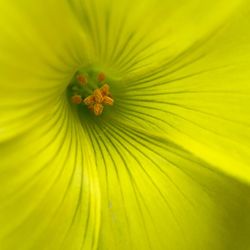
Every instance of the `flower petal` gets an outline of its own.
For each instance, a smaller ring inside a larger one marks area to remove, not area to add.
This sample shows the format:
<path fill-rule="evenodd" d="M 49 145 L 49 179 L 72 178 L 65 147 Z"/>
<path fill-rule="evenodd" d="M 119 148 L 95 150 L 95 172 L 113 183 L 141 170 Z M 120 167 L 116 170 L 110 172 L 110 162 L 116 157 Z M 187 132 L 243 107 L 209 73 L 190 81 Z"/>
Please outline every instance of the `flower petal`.
<path fill-rule="evenodd" d="M 160 134 L 208 162 L 213 169 L 218 169 L 249 183 L 250 179 L 250 114 L 249 109 L 250 101 L 250 86 L 249 82 L 250 72 L 249 68 L 250 58 L 250 49 L 249 45 L 250 35 L 248 31 L 249 19 L 249 6 L 242 5 L 240 9 L 231 16 L 219 31 L 196 48 L 191 48 L 188 54 L 184 49 L 180 59 L 178 53 L 173 60 L 168 60 L 159 68 L 148 70 L 126 81 L 122 96 L 115 102 L 120 104 L 120 113 L 119 122 L 124 116 L 124 124 L 134 126 L 140 126 L 149 132 Z"/>
<path fill-rule="evenodd" d="M 0 41 L 0 75 L 1 110 L 0 127 L 1 154 L 0 183 L 0 247 L 5 250 L 20 249 L 96 249 L 98 244 L 98 234 L 100 230 L 99 250 L 124 249 L 205 249 L 243 249 L 249 246 L 249 188 L 225 175 L 221 171 L 249 182 L 249 103 L 248 65 L 249 61 L 249 36 L 247 32 L 249 8 L 245 8 L 241 1 L 188 1 L 132 1 L 69 1 L 81 24 L 81 28 L 70 13 L 66 0 L 59 4 L 56 0 L 35 3 L 27 0 L 0 3 L 2 13 L 0 26 L 3 34 Z M 116 94 L 114 113 L 94 121 L 83 120 L 81 127 L 75 114 L 68 110 L 64 91 L 77 67 L 85 63 L 97 63 L 120 73 L 124 78 Z M 102 216 L 100 228 L 100 198 L 102 207 Z M 99 178 L 102 194 L 102 200 L 99 193 Z M 226 27 L 220 27 L 228 20 Z M 53 30 L 48 29 L 53 23 Z"/>
<path fill-rule="evenodd" d="M 97 245 L 100 220 L 100 197 L 99 184 L 92 150 L 90 144 L 79 123 L 65 103 L 61 102 L 56 109 L 47 114 L 47 119 L 42 121 L 39 127 L 34 128 L 18 137 L 1 144 L 0 149 L 1 166 L 0 171 L 0 248 L 4 250 L 16 249 L 20 250 L 33 249 L 42 250 L 71 249 L 95 249 Z"/>
<path fill-rule="evenodd" d="M 190 47 L 195 47 L 205 38 L 224 24 L 226 18 L 234 12 L 243 1 L 233 0 L 229 2 L 225 0 L 219 0 L 205 1 L 193 0 L 189 1 L 181 0 L 174 1 L 170 0 L 163 1 L 159 0 L 123 0 L 119 1 L 109 0 L 70 0 L 70 3 L 90 41 L 93 45 L 93 52 L 96 58 L 96 63 L 115 69 L 124 74 L 134 73 L 138 70 L 143 70 L 147 67 L 158 67 L 168 59 L 175 58 L 177 53 L 182 53 L 185 49 L 185 53 L 191 53 Z"/>
<path fill-rule="evenodd" d="M 211 166 L 193 155 L 177 146 L 169 141 L 164 141 L 160 138 L 150 136 L 134 129 L 129 128 L 122 124 L 106 122 L 101 125 L 95 125 L 91 124 L 88 128 L 95 152 L 102 191 L 102 221 L 100 233 L 100 250 L 151 249 L 173 249 L 177 250 L 190 249 L 216 250 L 243 249 L 250 244 L 248 235 L 249 233 L 250 219 L 248 211 L 250 207 L 250 189 L 226 176 L 215 171 L 211 170 Z"/>
<path fill-rule="evenodd" d="M 26 131 L 40 121 L 41 114 L 43 110 L 53 107 L 68 85 L 76 69 L 82 62 L 86 55 L 86 42 L 84 32 L 77 23 L 74 18 L 66 1 L 61 1 L 59 5 L 55 0 L 50 1 L 48 0 L 35 2 L 26 0 L 28 1 L 1 1 L 0 6 L 1 11 L 0 24 L 1 35 L 0 44 L 0 97 L 1 101 L 0 106 L 0 141 L 9 139 Z"/>

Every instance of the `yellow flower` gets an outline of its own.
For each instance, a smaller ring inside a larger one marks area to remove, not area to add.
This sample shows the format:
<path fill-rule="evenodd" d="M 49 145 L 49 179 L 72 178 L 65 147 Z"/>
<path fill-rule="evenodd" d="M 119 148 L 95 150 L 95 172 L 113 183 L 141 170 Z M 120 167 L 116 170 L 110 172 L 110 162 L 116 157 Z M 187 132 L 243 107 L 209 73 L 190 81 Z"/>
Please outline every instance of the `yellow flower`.
<path fill-rule="evenodd" d="M 250 6 L 248 1 L 240 0 L 118 0 L 12 0 L 0 2 L 0 232 L 0 250 L 207 250 L 246 250 L 250 248 L 250 188 L 250 34 Z"/>

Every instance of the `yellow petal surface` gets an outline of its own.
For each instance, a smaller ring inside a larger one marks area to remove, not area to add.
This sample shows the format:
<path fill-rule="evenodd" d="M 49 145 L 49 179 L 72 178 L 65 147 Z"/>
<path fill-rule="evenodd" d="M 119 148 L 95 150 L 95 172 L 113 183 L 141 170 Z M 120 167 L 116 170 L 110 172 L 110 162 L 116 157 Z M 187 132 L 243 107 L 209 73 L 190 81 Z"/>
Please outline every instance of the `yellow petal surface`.
<path fill-rule="evenodd" d="M 47 119 L 43 119 L 41 125 L 26 132 L 14 139 L 1 144 L 0 149 L 1 166 L 0 171 L 0 248 L 4 250 L 17 249 L 21 250 L 32 249 L 66 249 L 95 249 L 98 241 L 100 218 L 100 197 L 99 182 L 96 170 L 93 152 L 91 145 L 79 124 L 65 103 L 61 102 L 59 108 L 53 110 L 47 114 Z"/>
<path fill-rule="evenodd" d="M 218 250 L 235 249 L 246 249 L 249 245 L 249 235 L 250 218 L 248 212 L 250 207 L 249 188 L 218 172 L 211 170 L 211 166 L 183 149 L 168 141 L 142 133 L 133 129 L 129 129 L 124 125 L 107 121 L 98 126 L 93 125 L 88 128 L 89 134 L 92 139 L 93 147 L 97 153 L 96 158 L 102 191 L 102 220 L 100 234 L 100 250 L 117 249 L 172 249 L 177 250 L 188 249 L 201 249 L 205 250 L 214 249 Z"/>
<path fill-rule="evenodd" d="M 109 0 L 68 0 L 22 1 L 0 1 L 0 245 L 0 250 L 184 250 L 244 250 L 250 247 L 249 237 L 250 225 L 249 208 L 250 155 L 249 66 L 250 60 L 249 5 L 246 1 L 230 0 L 211 1 Z M 101 68 L 108 74 L 118 76 L 110 86 L 114 105 L 105 109 L 102 116 L 96 118 L 86 109 L 69 104 L 66 89 L 77 69 L 91 65 Z"/>
<path fill-rule="evenodd" d="M 64 93 L 77 67 L 82 63 L 87 53 L 85 48 L 86 40 L 83 30 L 79 28 L 72 15 L 69 7 L 66 1 L 61 1 L 60 5 L 57 1 L 54 0 L 50 1 L 13 1 L 9 2 L 3 1 L 0 4 L 1 13 L 0 24 L 1 35 L 0 42 L 0 100 L 1 98 L 0 109 L 1 113 L 0 120 L 0 141 L 6 140 L 27 130 L 40 120 L 44 110 L 49 110 Z"/>

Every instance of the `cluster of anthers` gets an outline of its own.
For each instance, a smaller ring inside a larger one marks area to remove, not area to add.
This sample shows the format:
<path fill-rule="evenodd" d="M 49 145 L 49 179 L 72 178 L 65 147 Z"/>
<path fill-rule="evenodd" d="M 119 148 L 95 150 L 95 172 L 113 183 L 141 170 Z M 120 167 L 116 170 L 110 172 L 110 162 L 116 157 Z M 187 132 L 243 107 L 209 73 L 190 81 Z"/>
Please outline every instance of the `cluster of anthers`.
<path fill-rule="evenodd" d="M 78 91 L 74 91 L 74 93 L 71 98 L 72 103 L 78 105 L 83 104 L 87 106 L 89 110 L 93 112 L 96 116 L 100 116 L 103 112 L 104 108 L 105 105 L 112 106 L 114 102 L 114 101 L 110 92 L 110 88 L 109 86 L 105 81 L 106 78 L 104 73 L 99 73 L 97 77 L 97 79 L 98 83 L 102 85 L 101 86 L 97 88 L 91 90 L 92 94 L 85 97 L 83 95 L 79 89 L 84 88 L 88 88 L 88 81 L 87 77 L 81 74 L 80 74 L 76 76 Z"/>

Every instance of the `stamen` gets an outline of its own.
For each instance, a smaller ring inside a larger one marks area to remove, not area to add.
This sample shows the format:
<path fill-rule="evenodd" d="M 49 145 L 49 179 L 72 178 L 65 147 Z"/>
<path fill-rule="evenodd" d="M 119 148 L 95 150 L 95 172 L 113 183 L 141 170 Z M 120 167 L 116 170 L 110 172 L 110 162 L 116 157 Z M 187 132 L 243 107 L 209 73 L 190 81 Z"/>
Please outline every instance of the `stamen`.
<path fill-rule="evenodd" d="M 110 88 L 108 84 L 104 82 L 106 78 L 105 74 L 102 72 L 97 75 L 97 79 L 92 77 L 92 76 L 96 77 L 96 74 L 94 74 L 90 72 L 85 74 L 80 73 L 76 75 L 71 90 L 73 94 L 71 98 L 72 103 L 80 105 L 81 104 L 85 104 L 91 112 L 92 111 L 96 116 L 100 116 L 103 112 L 104 108 L 104 105 L 111 106 L 115 103 L 110 92 Z M 103 85 L 99 88 L 97 87 L 99 84 L 99 87 L 101 83 Z M 96 82 L 98 81 L 99 83 Z"/>
<path fill-rule="evenodd" d="M 107 95 L 109 95 L 110 88 L 108 84 L 104 84 L 101 88 L 101 91 L 104 96 Z"/>
<path fill-rule="evenodd" d="M 76 78 L 78 82 L 79 85 L 82 86 L 86 86 L 87 84 L 87 79 L 83 74 L 82 76 L 81 74 L 76 77 Z"/>
<path fill-rule="evenodd" d="M 80 104 L 82 101 L 82 97 L 79 95 L 74 95 L 73 97 L 72 95 L 71 101 L 72 99 L 72 103 L 76 104 Z"/>
<path fill-rule="evenodd" d="M 99 89 L 98 89 L 94 90 L 94 92 L 95 102 L 101 104 L 103 100 L 103 96 L 101 90 Z"/>
<path fill-rule="evenodd" d="M 103 98 L 103 102 L 102 103 L 106 105 L 112 106 L 114 102 L 114 101 L 111 97 L 107 96 L 104 96 Z"/>
<path fill-rule="evenodd" d="M 85 98 L 83 102 L 84 103 L 87 105 L 90 110 L 94 112 L 94 114 L 98 116 L 102 114 L 104 107 L 103 105 L 107 105 L 112 106 L 114 102 L 114 101 L 110 96 L 104 95 L 105 91 L 104 92 L 99 89 L 99 88 L 94 90 L 93 95 L 91 95 Z M 109 89 L 109 87 L 106 83 L 107 86 L 104 87 L 107 89 Z"/>
<path fill-rule="evenodd" d="M 93 95 L 86 97 L 83 102 L 87 105 L 90 105 L 95 103 L 95 96 Z"/>
<path fill-rule="evenodd" d="M 105 74 L 102 72 L 100 74 L 99 72 L 97 79 L 99 82 L 103 82 L 106 78 Z"/>
<path fill-rule="evenodd" d="M 104 108 L 102 104 L 97 103 L 95 104 L 94 105 L 94 114 L 97 116 L 101 115 L 103 111 Z"/>

